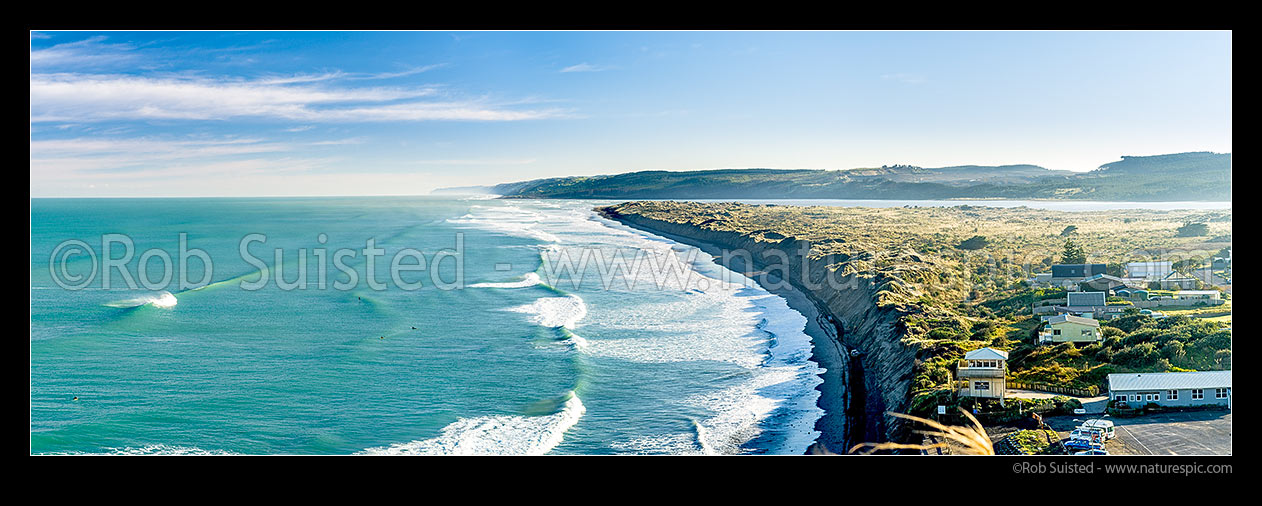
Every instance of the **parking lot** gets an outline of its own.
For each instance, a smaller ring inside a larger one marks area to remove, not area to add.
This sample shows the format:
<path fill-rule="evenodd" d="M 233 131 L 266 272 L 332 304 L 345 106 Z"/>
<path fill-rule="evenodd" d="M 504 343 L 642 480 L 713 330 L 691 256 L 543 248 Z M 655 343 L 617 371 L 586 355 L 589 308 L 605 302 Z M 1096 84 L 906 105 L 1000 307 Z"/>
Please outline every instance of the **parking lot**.
<path fill-rule="evenodd" d="M 1226 410 L 1155 414 L 1132 418 L 1107 418 L 1114 422 L 1116 437 L 1106 443 L 1105 448 L 1110 454 L 1127 455 L 1231 455 L 1231 412 Z M 1075 421 L 1075 417 L 1053 417 L 1045 421 L 1067 439 L 1071 430 L 1081 422 Z M 1086 420 L 1080 416 L 1077 420 Z"/>

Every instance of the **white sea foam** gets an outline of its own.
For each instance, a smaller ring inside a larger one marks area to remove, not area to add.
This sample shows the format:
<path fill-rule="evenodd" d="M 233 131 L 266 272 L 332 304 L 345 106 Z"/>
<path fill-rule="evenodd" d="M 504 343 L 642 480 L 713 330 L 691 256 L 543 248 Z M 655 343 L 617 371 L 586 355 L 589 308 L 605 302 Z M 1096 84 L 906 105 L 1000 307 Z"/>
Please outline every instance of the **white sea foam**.
<path fill-rule="evenodd" d="M 538 274 L 533 272 L 526 274 L 520 281 L 502 282 L 487 282 L 471 284 L 469 287 L 476 288 L 520 288 L 533 286 L 541 284 L 542 281 Z"/>
<path fill-rule="evenodd" d="M 109 307 L 122 308 L 131 308 L 146 305 L 150 305 L 155 307 L 168 308 L 176 306 L 179 300 L 172 294 L 166 291 L 162 291 L 157 293 L 134 298 L 106 303 L 105 305 Z"/>
<path fill-rule="evenodd" d="M 586 410 L 579 397 L 571 392 L 559 412 L 550 415 L 529 417 L 525 416 L 493 416 L 461 419 L 443 428 L 440 437 L 363 450 L 363 454 L 414 455 L 540 455 L 548 453 L 562 441 L 564 433 L 578 422 Z"/>
<path fill-rule="evenodd" d="M 69 455 L 241 455 L 234 452 L 223 450 L 207 450 L 196 447 L 159 444 L 151 444 L 146 446 L 134 447 L 112 448 L 104 452 L 81 452 L 51 453 L 54 455 L 58 454 Z"/>
<path fill-rule="evenodd" d="M 475 205 L 470 208 L 477 213 L 469 213 L 460 217 L 446 220 L 449 223 L 470 226 L 514 236 L 535 239 L 548 243 L 559 242 L 560 238 L 554 234 L 539 229 L 538 224 L 543 215 L 539 213 L 525 210 L 513 205 L 493 207 Z"/>
<path fill-rule="evenodd" d="M 564 327 L 571 330 L 578 321 L 584 318 L 587 313 L 587 307 L 582 298 L 574 294 L 561 297 L 546 297 L 538 299 L 531 304 L 505 309 L 508 311 L 531 314 L 534 322 L 542 326 L 552 328 Z"/>
<path fill-rule="evenodd" d="M 688 433 L 672 434 L 634 437 L 628 440 L 611 442 L 610 447 L 623 453 L 647 455 L 701 455 L 706 454 L 705 449 L 698 442 L 696 434 Z"/>
<path fill-rule="evenodd" d="M 630 453 L 717 454 L 742 453 L 745 444 L 767 431 L 777 446 L 766 449 L 772 453 L 802 454 L 819 435 L 813 425 L 823 413 L 817 406 L 821 368 L 811 360 L 812 344 L 805 332 L 806 317 L 788 307 L 786 300 L 762 289 L 751 280 L 715 264 L 710 256 L 692 247 L 595 216 L 587 202 L 537 206 L 524 202 L 498 207 L 475 207 L 470 211 L 478 225 L 549 239 L 542 249 L 546 265 L 540 276 L 551 285 L 570 290 L 568 282 L 552 279 L 550 270 L 561 252 L 568 252 L 575 262 L 583 250 L 595 248 L 605 253 L 620 251 L 630 260 L 634 254 L 651 255 L 656 263 L 645 263 L 638 272 L 621 272 L 609 288 L 616 291 L 653 291 L 661 295 L 628 298 L 628 304 L 586 306 L 578 296 L 549 297 L 510 310 L 534 315 L 533 320 L 542 326 L 571 328 L 586 316 L 593 326 L 612 331 L 612 336 L 588 340 L 574 335 L 563 341 L 586 355 L 646 363 L 713 361 L 738 365 L 743 372 L 724 387 L 688 396 L 676 402 L 709 414 L 694 420 L 694 433 L 642 434 L 610 444 L 614 449 Z M 663 259 L 677 259 L 684 278 L 669 278 L 651 268 L 664 265 Z M 590 276 L 581 286 L 585 290 L 596 276 Z M 587 266 L 589 275 L 598 270 L 594 263 Z"/>
<path fill-rule="evenodd" d="M 563 342 L 567 343 L 576 349 L 581 350 L 588 348 L 590 344 L 589 341 L 577 335 L 572 335 Z"/>

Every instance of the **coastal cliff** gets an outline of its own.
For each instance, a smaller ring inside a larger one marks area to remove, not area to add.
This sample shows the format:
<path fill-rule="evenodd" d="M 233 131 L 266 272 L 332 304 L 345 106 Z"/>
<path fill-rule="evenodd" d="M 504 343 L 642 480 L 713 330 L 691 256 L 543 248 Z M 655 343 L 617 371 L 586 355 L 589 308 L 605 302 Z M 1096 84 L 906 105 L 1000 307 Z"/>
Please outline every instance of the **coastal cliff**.
<path fill-rule="evenodd" d="M 781 277 L 815 306 L 820 317 L 819 324 L 838 346 L 816 342 L 816 360 L 827 368 L 838 368 L 834 381 L 840 380 L 843 385 L 827 385 L 821 389 L 825 395 L 843 395 L 843 399 L 821 398 L 821 404 L 842 409 L 831 409 L 817 427 L 823 434 L 821 441 L 830 452 L 844 452 L 852 445 L 867 441 L 902 441 L 907 433 L 900 419 L 885 415 L 888 411 L 905 412 L 909 402 L 909 389 L 920 347 L 904 340 L 903 317 L 923 311 L 902 301 L 914 299 L 917 291 L 898 275 L 909 269 L 872 269 L 873 263 L 863 256 L 823 255 L 808 241 L 778 236 L 773 232 L 750 234 L 714 227 L 714 220 L 699 222 L 645 211 L 660 208 L 664 203 L 652 203 L 649 209 L 636 202 L 597 209 L 601 215 L 647 231 L 664 235 L 698 246 L 710 245 L 729 252 L 747 252 L 749 256 L 733 255 L 735 267 L 749 274 L 765 286 L 778 282 Z M 912 264 L 924 262 L 914 253 L 903 259 Z"/>

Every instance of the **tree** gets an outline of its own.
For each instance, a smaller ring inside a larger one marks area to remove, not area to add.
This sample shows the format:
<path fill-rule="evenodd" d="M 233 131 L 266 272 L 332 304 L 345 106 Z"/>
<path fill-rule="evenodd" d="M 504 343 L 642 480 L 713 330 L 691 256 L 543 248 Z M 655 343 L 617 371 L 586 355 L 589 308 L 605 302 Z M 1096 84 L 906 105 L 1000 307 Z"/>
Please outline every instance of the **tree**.
<path fill-rule="evenodd" d="M 1082 247 L 1080 246 L 1071 239 L 1067 239 L 1064 246 L 1064 251 L 1062 255 L 1062 264 L 1085 264 L 1087 260 L 1086 254 Z"/>
<path fill-rule="evenodd" d="M 1172 267 L 1175 271 L 1186 274 L 1201 267 L 1206 262 L 1202 259 L 1192 258 L 1174 261 Z"/>
<path fill-rule="evenodd" d="M 1111 276 L 1120 277 L 1124 277 L 1124 266 L 1120 263 L 1107 263 L 1106 266 L 1106 274 Z"/>

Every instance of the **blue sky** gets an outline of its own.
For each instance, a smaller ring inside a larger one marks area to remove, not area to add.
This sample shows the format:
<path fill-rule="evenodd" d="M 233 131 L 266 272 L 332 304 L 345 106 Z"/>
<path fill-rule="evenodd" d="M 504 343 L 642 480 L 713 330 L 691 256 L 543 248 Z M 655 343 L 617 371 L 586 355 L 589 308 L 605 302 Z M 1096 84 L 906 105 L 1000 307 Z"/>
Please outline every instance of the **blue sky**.
<path fill-rule="evenodd" d="M 1194 151 L 1231 152 L 1231 32 L 121 32 L 31 32 L 31 196 L 191 196 L 423 194 L 438 187 L 632 171 L 759 167 L 841 169 L 899 163 L 926 166 L 1031 163 L 1054 169 L 1089 170 L 1123 156 Z"/>

